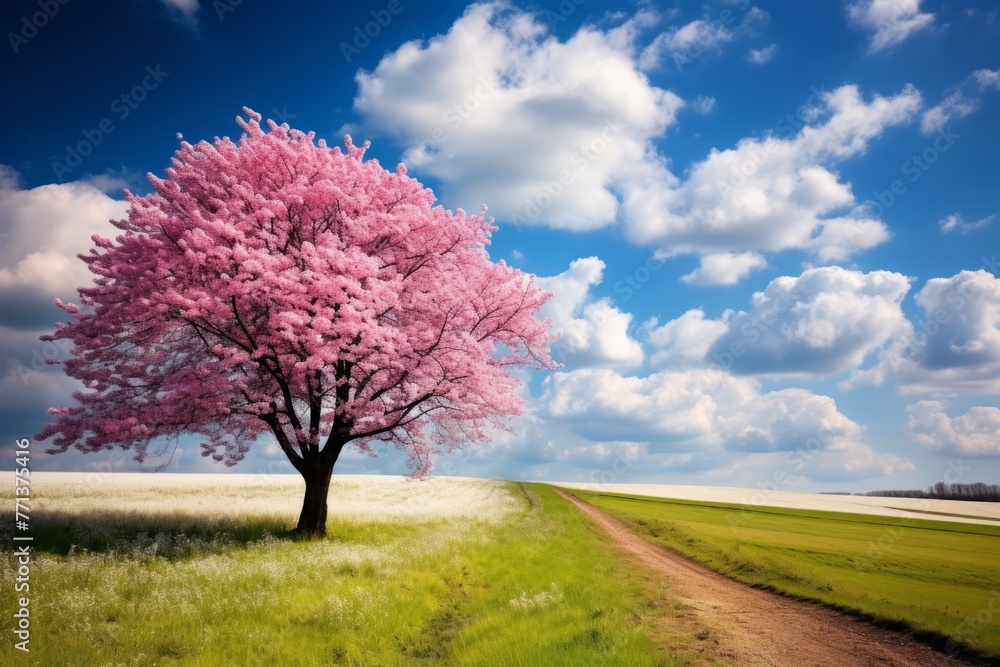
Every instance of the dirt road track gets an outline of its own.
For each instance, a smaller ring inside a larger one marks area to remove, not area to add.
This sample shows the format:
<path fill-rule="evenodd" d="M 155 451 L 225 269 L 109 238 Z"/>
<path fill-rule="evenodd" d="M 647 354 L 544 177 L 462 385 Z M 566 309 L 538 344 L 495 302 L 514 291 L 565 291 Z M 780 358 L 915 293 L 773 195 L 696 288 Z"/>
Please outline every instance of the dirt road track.
<path fill-rule="evenodd" d="M 672 551 L 646 543 L 623 523 L 570 494 L 556 489 L 563 496 L 575 504 L 601 528 L 609 534 L 618 547 L 634 556 L 643 564 L 668 579 L 672 593 L 687 605 L 713 641 L 710 651 L 736 667 L 861 667 L 878 666 L 923 667 L 955 667 L 976 664 L 948 656 L 901 634 L 877 628 L 863 620 L 742 584 L 705 568 Z"/>

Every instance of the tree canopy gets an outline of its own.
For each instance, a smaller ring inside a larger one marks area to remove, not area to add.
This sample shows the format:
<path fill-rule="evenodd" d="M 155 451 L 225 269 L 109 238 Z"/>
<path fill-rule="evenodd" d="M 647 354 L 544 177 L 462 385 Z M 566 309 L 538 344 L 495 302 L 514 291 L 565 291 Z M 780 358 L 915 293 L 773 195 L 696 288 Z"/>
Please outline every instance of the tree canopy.
<path fill-rule="evenodd" d="M 75 348 L 64 370 L 87 387 L 74 395 L 78 405 L 50 409 L 57 418 L 37 436 L 53 439 L 54 451 L 128 448 L 142 462 L 153 441 L 183 432 L 204 435 L 203 454 L 231 466 L 241 460 L 261 434 L 270 432 L 294 466 L 304 474 L 314 460 L 334 461 L 348 442 L 371 454 L 375 442 L 391 443 L 409 455 L 414 475 L 428 473 L 434 452 L 487 439 L 488 427 L 520 412 L 519 380 L 510 367 L 555 368 L 547 349 L 552 336 L 535 312 L 549 298 L 531 276 L 487 255 L 493 219 L 436 206 L 433 193 L 407 174 L 403 165 L 389 173 L 345 136 L 346 152 L 272 120 L 262 129 L 260 116 L 246 108 L 248 119 L 236 119 L 244 133 L 237 143 L 225 138 L 193 145 L 182 140 L 164 179 L 149 175 L 154 191 L 144 197 L 127 192 L 129 219 L 111 222 L 122 232 L 114 239 L 92 237 L 96 247 L 81 257 L 95 275 L 94 285 L 79 289 L 80 305 L 56 303 L 73 318 L 45 339 L 70 339 Z"/>

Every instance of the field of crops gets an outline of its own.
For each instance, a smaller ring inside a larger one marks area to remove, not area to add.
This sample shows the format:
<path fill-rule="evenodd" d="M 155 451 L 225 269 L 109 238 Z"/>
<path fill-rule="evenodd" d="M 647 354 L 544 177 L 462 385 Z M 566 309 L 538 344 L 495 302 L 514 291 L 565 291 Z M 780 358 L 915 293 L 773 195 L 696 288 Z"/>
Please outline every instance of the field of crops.
<path fill-rule="evenodd" d="M 916 519 L 908 516 L 883 516 L 659 498 L 575 490 L 574 494 L 625 522 L 648 541 L 666 546 L 737 580 L 859 614 L 892 627 L 907 629 L 950 651 L 1000 658 L 1000 526 Z"/>
<path fill-rule="evenodd" d="M 741 509 L 768 508 L 802 509 L 844 513 L 867 514 L 886 517 L 942 520 L 1000 526 L 1000 503 L 932 499 L 793 492 L 769 488 L 746 488 L 690 485 L 577 483 L 550 482 L 557 486 L 572 490 L 595 491 L 634 496 L 643 496 L 742 506 Z"/>

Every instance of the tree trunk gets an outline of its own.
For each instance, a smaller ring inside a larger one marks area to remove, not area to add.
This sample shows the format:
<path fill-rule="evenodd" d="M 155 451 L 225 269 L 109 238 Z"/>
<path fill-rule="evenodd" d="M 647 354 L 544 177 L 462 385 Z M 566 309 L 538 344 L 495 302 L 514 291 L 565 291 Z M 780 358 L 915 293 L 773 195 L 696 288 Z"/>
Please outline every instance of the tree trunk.
<path fill-rule="evenodd" d="M 300 470 L 306 484 L 305 494 L 299 520 L 295 532 L 312 537 L 326 537 L 327 509 L 327 500 L 334 462 L 325 462 L 320 457 L 306 463 Z"/>

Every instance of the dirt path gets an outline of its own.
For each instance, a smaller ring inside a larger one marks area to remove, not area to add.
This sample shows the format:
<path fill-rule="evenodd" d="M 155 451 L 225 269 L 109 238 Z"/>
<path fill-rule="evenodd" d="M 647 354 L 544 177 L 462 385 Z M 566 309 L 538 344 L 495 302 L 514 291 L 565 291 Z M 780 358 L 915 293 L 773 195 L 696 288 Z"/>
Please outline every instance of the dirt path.
<path fill-rule="evenodd" d="M 556 489 L 610 535 L 617 546 L 636 557 L 640 562 L 668 579 L 672 593 L 687 605 L 714 644 L 709 650 L 727 662 L 740 667 L 845 667 L 892 666 L 915 667 L 957 666 L 974 664 L 950 657 L 903 635 L 874 627 L 863 620 L 742 584 L 705 568 L 672 551 L 645 542 L 620 521 L 568 493 Z"/>

